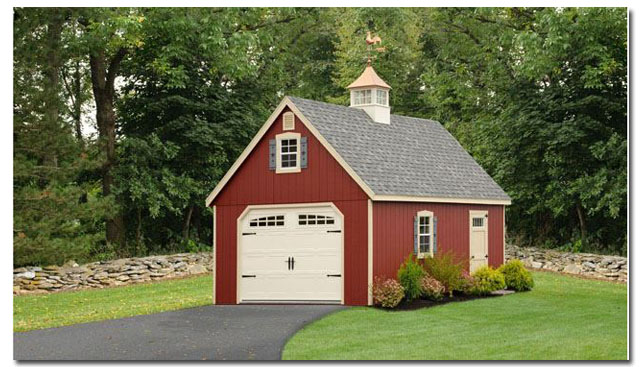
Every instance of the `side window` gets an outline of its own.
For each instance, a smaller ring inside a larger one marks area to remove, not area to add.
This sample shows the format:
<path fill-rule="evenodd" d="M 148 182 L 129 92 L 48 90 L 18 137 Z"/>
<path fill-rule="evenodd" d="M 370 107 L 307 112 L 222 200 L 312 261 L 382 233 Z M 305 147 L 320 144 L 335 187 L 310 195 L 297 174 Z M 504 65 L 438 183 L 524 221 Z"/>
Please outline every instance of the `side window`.
<path fill-rule="evenodd" d="M 419 259 L 428 256 L 433 256 L 436 251 L 436 219 L 431 211 L 421 211 L 416 215 L 414 222 L 414 237 L 415 247 L 414 245 L 415 253 Z"/>

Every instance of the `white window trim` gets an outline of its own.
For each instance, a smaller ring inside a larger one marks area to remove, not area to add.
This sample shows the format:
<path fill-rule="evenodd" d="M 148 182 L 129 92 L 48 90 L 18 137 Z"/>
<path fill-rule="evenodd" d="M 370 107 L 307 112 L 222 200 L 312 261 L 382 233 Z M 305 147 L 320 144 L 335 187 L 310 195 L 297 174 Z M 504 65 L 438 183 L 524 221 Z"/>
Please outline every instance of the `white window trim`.
<path fill-rule="evenodd" d="M 434 233 L 434 216 L 433 212 L 429 211 L 419 211 L 416 215 L 417 219 L 416 223 L 417 227 L 415 230 L 417 238 L 415 239 L 417 242 L 417 258 L 421 259 L 427 257 L 433 257 L 434 253 L 434 244 L 435 238 Z M 420 234 L 420 227 L 421 217 L 430 217 L 429 234 Z M 421 245 L 420 238 L 427 235 L 430 236 L 430 252 L 421 252 Z"/>
<path fill-rule="evenodd" d="M 365 106 L 374 104 L 373 102 L 373 98 L 375 99 L 376 99 L 376 93 L 374 89 L 368 88 L 363 88 L 359 89 L 355 89 L 351 91 L 351 105 L 354 106 Z M 370 103 L 368 103 L 356 104 L 356 100 L 355 95 L 356 92 L 368 91 L 369 89 L 371 94 L 370 97 Z M 373 97 L 373 93 L 375 96 Z"/>
<path fill-rule="evenodd" d="M 276 138 L 276 174 L 287 173 L 296 173 L 301 172 L 301 166 L 300 162 L 301 158 L 301 134 L 294 132 L 289 132 L 287 133 L 277 134 L 275 138 Z M 297 139 L 296 167 L 281 168 L 281 158 L 282 154 L 281 149 L 281 144 L 282 140 L 287 140 L 290 139 Z"/>

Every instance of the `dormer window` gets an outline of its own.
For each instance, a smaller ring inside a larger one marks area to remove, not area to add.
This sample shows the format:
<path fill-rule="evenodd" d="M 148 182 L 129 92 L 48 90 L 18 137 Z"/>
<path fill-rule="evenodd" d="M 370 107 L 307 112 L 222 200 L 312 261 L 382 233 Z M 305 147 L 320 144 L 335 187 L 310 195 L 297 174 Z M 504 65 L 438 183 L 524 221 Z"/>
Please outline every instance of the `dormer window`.
<path fill-rule="evenodd" d="M 276 138 L 276 173 L 289 173 L 300 172 L 301 168 L 301 141 L 299 133 L 290 132 L 277 135 Z"/>

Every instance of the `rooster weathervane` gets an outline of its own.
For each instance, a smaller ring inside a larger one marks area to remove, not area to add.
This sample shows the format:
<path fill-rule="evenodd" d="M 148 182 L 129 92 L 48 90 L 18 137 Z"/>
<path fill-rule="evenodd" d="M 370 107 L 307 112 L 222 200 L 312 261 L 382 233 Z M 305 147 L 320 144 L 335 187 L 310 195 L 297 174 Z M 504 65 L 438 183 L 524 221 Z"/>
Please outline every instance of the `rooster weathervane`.
<path fill-rule="evenodd" d="M 372 35 L 371 31 L 367 31 L 366 43 L 367 45 L 367 62 L 369 66 L 371 64 L 371 60 L 377 57 L 372 55 L 373 50 L 373 46 L 375 46 L 373 51 L 380 53 L 385 52 L 385 47 L 375 47 L 378 45 L 380 46 L 382 41 L 380 37 L 376 35 Z"/>

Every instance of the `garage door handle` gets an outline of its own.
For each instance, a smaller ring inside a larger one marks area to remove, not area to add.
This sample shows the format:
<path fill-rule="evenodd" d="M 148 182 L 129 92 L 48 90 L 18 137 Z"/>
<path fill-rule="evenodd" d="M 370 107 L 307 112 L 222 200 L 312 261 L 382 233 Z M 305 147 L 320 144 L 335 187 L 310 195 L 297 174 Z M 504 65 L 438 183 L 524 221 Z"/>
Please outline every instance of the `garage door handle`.
<path fill-rule="evenodd" d="M 256 275 L 242 275 L 242 278 L 256 278 Z"/>
<path fill-rule="evenodd" d="M 341 230 L 327 230 L 327 233 L 341 233 Z"/>
<path fill-rule="evenodd" d="M 242 235 L 256 235 L 256 233 L 254 232 L 246 232 L 242 233 Z"/>
<path fill-rule="evenodd" d="M 343 275 L 339 274 L 327 274 L 327 277 L 340 277 Z"/>

